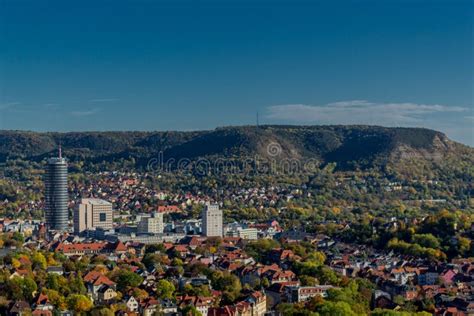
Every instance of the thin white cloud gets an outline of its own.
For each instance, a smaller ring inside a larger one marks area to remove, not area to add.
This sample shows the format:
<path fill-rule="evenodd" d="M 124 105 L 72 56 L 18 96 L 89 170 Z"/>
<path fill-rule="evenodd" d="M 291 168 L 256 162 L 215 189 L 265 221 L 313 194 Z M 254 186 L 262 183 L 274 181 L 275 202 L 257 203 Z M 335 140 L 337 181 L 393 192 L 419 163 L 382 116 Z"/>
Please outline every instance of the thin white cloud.
<path fill-rule="evenodd" d="M 120 100 L 117 98 L 99 98 L 97 99 L 93 99 L 89 100 L 89 102 L 94 103 L 98 103 L 111 102 L 115 102 Z"/>
<path fill-rule="evenodd" d="M 286 121 L 297 123 L 339 124 L 373 124 L 389 126 L 408 126 L 419 125 L 426 121 L 428 117 L 437 114 L 463 112 L 468 110 L 467 108 L 434 104 L 400 103 L 381 103 L 371 102 L 364 100 L 352 100 L 319 105 L 293 104 L 277 105 L 268 107 L 267 118 L 271 120 Z"/>
<path fill-rule="evenodd" d="M 70 114 L 74 116 L 81 117 L 85 116 L 89 116 L 93 115 L 97 113 L 102 109 L 98 108 L 92 108 L 94 109 L 84 110 L 76 111 L 72 111 Z"/>
<path fill-rule="evenodd" d="M 5 110 L 21 104 L 20 102 L 8 102 L 4 103 L 0 103 L 0 110 Z"/>

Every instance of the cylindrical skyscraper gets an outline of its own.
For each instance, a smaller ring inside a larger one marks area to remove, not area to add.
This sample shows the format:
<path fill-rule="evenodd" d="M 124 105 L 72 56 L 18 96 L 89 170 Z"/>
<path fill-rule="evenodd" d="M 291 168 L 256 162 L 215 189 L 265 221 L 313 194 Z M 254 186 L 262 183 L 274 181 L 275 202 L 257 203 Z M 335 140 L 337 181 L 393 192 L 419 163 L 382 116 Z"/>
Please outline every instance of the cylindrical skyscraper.
<path fill-rule="evenodd" d="M 59 151 L 59 157 L 51 158 L 48 161 L 45 176 L 45 218 L 48 229 L 62 231 L 66 230 L 68 227 L 68 197 L 67 174 L 67 164 L 65 159 L 61 155 L 61 148 Z"/>

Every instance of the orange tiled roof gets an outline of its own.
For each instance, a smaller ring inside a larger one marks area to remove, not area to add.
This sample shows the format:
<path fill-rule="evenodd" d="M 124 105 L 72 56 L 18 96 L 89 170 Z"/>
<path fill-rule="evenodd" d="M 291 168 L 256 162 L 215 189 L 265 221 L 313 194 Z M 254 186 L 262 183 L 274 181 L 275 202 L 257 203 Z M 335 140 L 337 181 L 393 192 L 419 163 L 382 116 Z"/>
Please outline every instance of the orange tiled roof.
<path fill-rule="evenodd" d="M 49 299 L 47 295 L 42 293 L 40 293 L 36 301 L 36 304 L 39 305 L 43 305 L 49 302 Z"/>
<path fill-rule="evenodd" d="M 106 243 L 84 243 L 68 244 L 60 243 L 56 249 L 57 250 L 67 253 L 79 252 L 90 251 L 99 251 L 103 249 L 106 245 Z"/>
<path fill-rule="evenodd" d="M 188 250 L 186 245 L 175 245 L 174 247 L 174 251 L 175 250 L 179 252 L 187 252 Z"/>
<path fill-rule="evenodd" d="M 24 276 L 28 275 L 29 271 L 26 269 L 16 269 L 16 273 L 22 276 Z"/>
<path fill-rule="evenodd" d="M 101 273 L 96 271 L 91 271 L 83 277 L 85 283 L 91 283 L 95 286 L 101 285 L 103 284 L 111 286 L 116 284 L 107 277 Z"/>
<path fill-rule="evenodd" d="M 103 275 L 100 272 L 96 271 L 90 271 L 83 277 L 84 282 L 92 282 L 96 279 L 101 275 Z"/>
<path fill-rule="evenodd" d="M 116 284 L 107 277 L 103 275 L 100 275 L 93 283 L 94 286 L 103 285 L 103 284 L 111 286 Z"/>
<path fill-rule="evenodd" d="M 170 205 L 166 206 L 159 206 L 158 208 L 158 212 L 181 212 L 181 211 L 177 206 L 173 205 Z"/>

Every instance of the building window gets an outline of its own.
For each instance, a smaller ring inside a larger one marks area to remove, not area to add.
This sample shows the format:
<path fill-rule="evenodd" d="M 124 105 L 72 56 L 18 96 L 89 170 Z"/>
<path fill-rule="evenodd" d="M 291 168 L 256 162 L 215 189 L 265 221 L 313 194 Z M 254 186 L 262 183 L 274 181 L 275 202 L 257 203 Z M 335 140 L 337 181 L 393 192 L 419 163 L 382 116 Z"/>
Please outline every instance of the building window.
<path fill-rule="evenodd" d="M 102 222 L 106 221 L 106 213 L 100 213 L 99 215 L 101 223 Z"/>

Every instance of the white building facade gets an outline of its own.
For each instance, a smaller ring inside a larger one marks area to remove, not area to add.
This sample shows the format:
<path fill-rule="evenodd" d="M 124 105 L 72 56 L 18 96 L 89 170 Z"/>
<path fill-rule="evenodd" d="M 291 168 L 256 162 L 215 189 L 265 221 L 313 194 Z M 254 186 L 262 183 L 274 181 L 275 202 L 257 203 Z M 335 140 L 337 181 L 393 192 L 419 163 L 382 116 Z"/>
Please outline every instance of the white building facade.
<path fill-rule="evenodd" d="M 218 204 L 207 204 L 205 208 L 202 213 L 202 235 L 209 237 L 223 237 L 223 212 L 219 208 Z"/>
<path fill-rule="evenodd" d="M 164 230 L 163 215 L 163 213 L 159 212 L 152 212 L 154 213 L 142 215 L 139 222 L 137 226 L 137 233 L 140 234 L 162 234 Z"/>

